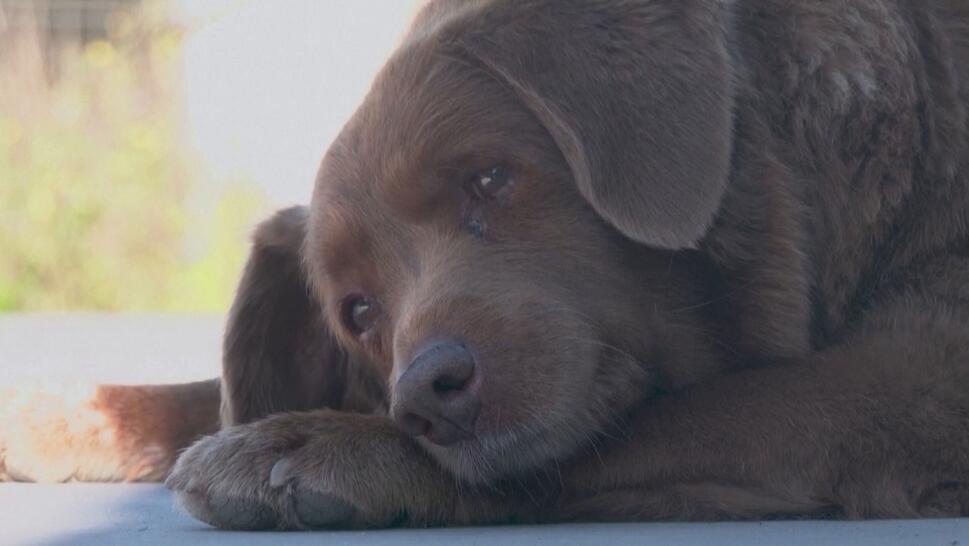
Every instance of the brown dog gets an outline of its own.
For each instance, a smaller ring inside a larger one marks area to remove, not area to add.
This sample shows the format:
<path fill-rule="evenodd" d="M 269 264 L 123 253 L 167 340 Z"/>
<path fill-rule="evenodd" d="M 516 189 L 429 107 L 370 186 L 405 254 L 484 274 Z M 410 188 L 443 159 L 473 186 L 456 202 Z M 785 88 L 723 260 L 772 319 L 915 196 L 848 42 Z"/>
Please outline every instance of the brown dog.
<path fill-rule="evenodd" d="M 184 451 L 167 481 L 191 514 L 214 525 L 235 528 L 296 528 L 458 524 L 523 521 L 762 518 L 780 516 L 901 517 L 969 514 L 969 63 L 969 5 L 960 0 L 807 2 L 772 0 L 437 0 L 425 8 L 324 160 L 310 208 L 283 211 L 260 227 L 226 332 L 221 431 Z"/>

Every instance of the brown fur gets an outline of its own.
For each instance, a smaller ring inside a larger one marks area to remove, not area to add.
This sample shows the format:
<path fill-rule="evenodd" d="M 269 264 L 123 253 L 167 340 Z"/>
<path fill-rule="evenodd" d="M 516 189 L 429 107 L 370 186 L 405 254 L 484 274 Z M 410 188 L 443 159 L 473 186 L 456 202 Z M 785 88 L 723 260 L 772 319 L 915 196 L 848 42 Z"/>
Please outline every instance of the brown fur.
<path fill-rule="evenodd" d="M 54 482 L 73 481 L 156 481 L 164 479 L 175 461 L 178 451 L 201 436 L 218 431 L 219 380 L 211 380 L 170 386 L 139 386 L 66 384 L 42 388 L 0 389 L 0 480 Z"/>
<path fill-rule="evenodd" d="M 969 69 L 969 11 L 960 0 L 807 2 L 772 0 L 437 0 L 425 9 L 323 161 L 310 208 L 285 210 L 260 228 L 227 330 L 222 431 L 195 444 L 181 456 L 168 481 L 190 513 L 214 525 L 237 528 L 358 527 L 570 520 L 719 519 L 817 516 L 859 518 L 969 515 Z M 439 338 L 458 339 L 474 350 L 480 370 L 481 411 L 472 439 L 445 446 L 409 437 L 393 426 L 395 385 L 421 346 Z M 343 304 L 350 294 L 366 294 L 381 305 L 375 328 L 358 338 L 343 325 Z M 510 168 L 514 180 L 491 200 L 475 200 L 466 189 L 472 176 L 497 164 Z"/>

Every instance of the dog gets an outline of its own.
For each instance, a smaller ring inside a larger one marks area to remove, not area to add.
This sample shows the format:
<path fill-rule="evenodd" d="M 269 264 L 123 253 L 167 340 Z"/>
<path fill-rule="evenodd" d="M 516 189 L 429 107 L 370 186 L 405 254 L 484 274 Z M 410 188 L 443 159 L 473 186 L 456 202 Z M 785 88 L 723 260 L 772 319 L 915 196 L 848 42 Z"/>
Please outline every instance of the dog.
<path fill-rule="evenodd" d="M 206 435 L 182 451 L 165 481 L 190 515 L 215 526 L 234 529 L 370 528 L 523 522 L 969 516 L 969 63 L 969 6 L 960 0 L 805 2 L 769 0 L 434 0 L 425 6 L 322 162 L 310 206 L 283 210 L 259 226 L 226 328 L 222 382 L 168 388 L 174 399 L 194 392 L 201 418 L 173 425 L 172 410 L 127 415 L 128 453 L 153 442 L 163 455 L 134 477 L 163 475 L 190 435 Z"/>

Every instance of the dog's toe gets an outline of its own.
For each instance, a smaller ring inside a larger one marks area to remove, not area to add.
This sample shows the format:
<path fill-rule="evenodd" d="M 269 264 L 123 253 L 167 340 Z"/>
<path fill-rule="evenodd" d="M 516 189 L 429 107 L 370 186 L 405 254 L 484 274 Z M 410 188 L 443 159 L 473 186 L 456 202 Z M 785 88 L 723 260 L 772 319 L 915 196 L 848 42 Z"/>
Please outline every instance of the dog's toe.
<path fill-rule="evenodd" d="M 182 491 L 177 493 L 179 503 L 190 515 L 210 525 L 225 529 L 248 530 L 263 530 L 275 528 L 277 524 L 277 519 L 271 507 L 257 501 L 216 495 L 208 496 L 201 493 L 194 493 Z"/>
<path fill-rule="evenodd" d="M 344 500 L 331 494 L 321 493 L 305 487 L 297 486 L 293 494 L 293 502 L 296 515 L 304 526 L 311 528 L 328 528 L 349 526 L 357 511 L 351 504 Z"/>
<path fill-rule="evenodd" d="M 209 499 L 209 507 L 215 525 L 225 529 L 264 530 L 274 528 L 276 524 L 276 517 L 272 509 L 266 505 L 250 499 L 222 498 L 217 497 Z"/>
<path fill-rule="evenodd" d="M 212 524 L 212 516 L 205 496 L 197 493 L 182 491 L 175 491 L 176 500 L 176 505 L 193 517 L 207 523 Z"/>

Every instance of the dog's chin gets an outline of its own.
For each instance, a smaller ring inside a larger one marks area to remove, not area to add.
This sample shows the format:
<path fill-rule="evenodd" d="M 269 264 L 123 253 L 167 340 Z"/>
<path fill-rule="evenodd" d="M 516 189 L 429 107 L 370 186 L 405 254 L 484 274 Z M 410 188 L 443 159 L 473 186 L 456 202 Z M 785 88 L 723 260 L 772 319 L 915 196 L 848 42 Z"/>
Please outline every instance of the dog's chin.
<path fill-rule="evenodd" d="M 569 456 L 589 436 L 580 434 L 574 426 L 558 426 L 547 423 L 543 424 L 530 423 L 500 431 L 478 434 L 471 438 L 445 446 L 421 440 L 425 449 L 446 469 L 463 482 L 470 485 L 486 485 L 499 480 L 529 475 Z"/>

